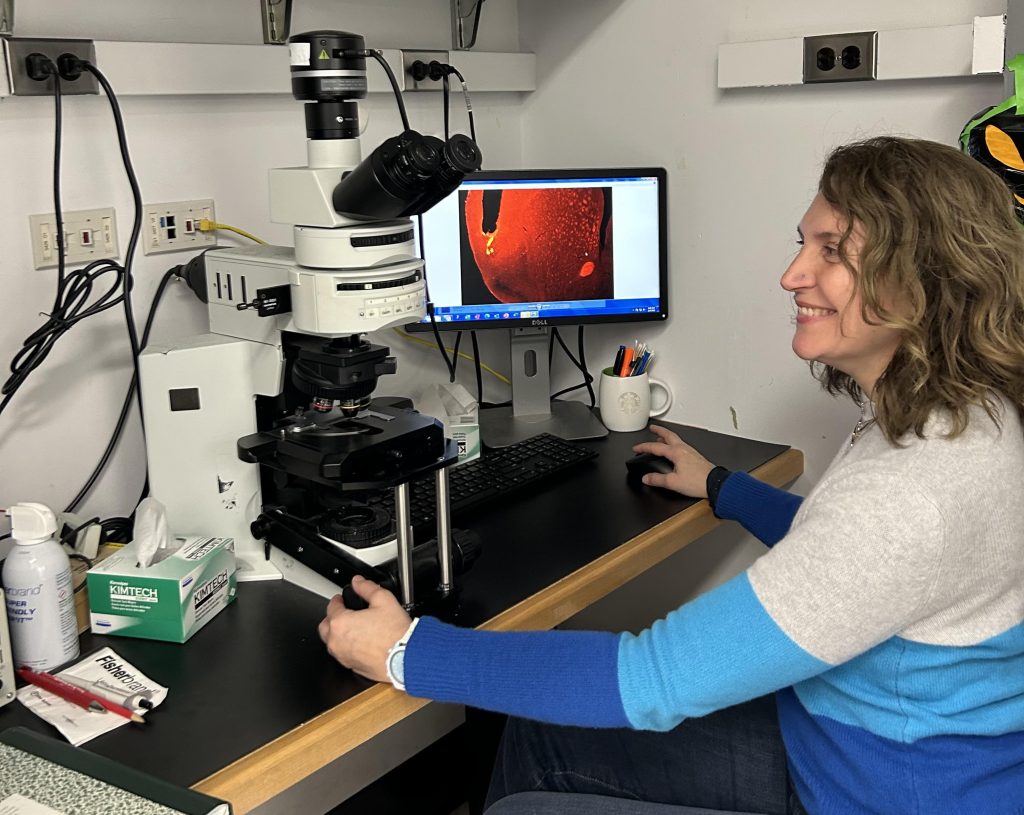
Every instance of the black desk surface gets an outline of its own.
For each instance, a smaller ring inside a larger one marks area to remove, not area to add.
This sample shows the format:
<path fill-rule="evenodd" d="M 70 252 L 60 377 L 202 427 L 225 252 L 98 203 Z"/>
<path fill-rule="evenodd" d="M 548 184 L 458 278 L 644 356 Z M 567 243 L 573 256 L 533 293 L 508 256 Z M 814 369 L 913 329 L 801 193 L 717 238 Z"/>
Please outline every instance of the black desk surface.
<path fill-rule="evenodd" d="M 130 724 L 88 742 L 85 748 L 187 787 L 369 687 L 370 683 L 351 674 L 328 656 L 316 632 L 327 601 L 282 580 L 240 584 L 237 600 L 183 645 L 85 633 L 81 641 L 83 656 L 105 645 L 170 690 L 164 704 L 148 714 L 146 725 Z M 611 434 L 605 439 L 582 443 L 600 453 L 597 458 L 556 481 L 459 519 L 456 525 L 478 531 L 483 543 L 482 556 L 461 580 L 460 624 L 477 626 L 695 502 L 672 493 L 627 484 L 624 461 L 632 455 L 631 445 L 652 438 L 645 432 Z M 789 448 L 667 423 L 713 462 L 734 470 L 752 470 Z M 0 730 L 20 724 L 58 736 L 55 730 L 15 701 L 0 709 Z"/>

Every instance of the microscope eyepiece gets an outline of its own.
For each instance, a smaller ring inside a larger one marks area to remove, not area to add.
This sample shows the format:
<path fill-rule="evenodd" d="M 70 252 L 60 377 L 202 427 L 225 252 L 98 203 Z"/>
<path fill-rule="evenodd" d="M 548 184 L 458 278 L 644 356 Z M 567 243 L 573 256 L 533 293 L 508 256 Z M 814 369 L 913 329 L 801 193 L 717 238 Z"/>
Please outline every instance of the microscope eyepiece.
<path fill-rule="evenodd" d="M 333 192 L 332 199 L 335 211 L 345 216 L 362 220 L 392 219 L 404 213 L 411 203 L 421 197 L 442 161 L 441 153 L 433 143 L 437 140 L 410 130 L 386 140 L 355 168 L 344 176 Z"/>
<path fill-rule="evenodd" d="M 482 162 L 482 154 L 475 142 L 465 134 L 455 134 L 445 143 L 443 154 L 444 163 L 449 168 L 464 175 L 479 169 Z"/>
<path fill-rule="evenodd" d="M 437 168 L 427 183 L 423 191 L 400 215 L 407 217 L 425 212 L 453 192 L 459 185 L 466 175 L 479 169 L 482 162 L 482 154 L 473 140 L 464 134 L 455 134 L 445 142 L 430 136 L 424 137 L 433 143 L 439 156 Z"/>

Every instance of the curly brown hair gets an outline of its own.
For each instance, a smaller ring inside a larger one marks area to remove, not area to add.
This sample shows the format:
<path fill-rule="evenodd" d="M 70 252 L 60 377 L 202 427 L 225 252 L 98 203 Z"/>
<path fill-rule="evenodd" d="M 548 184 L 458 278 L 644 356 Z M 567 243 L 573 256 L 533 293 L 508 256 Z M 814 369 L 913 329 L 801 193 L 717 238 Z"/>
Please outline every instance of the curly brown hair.
<path fill-rule="evenodd" d="M 928 417 L 939 408 L 950 412 L 950 438 L 961 434 L 967 425 L 970 406 L 979 405 L 999 425 L 998 393 L 1016 406 L 1024 419 L 1024 231 L 1015 217 L 1011 192 L 997 175 L 956 149 L 935 142 L 897 137 L 878 137 L 836 148 L 824 164 L 819 191 L 847 223 L 839 244 L 839 256 L 853 275 L 862 298 L 862 316 L 867 322 L 899 328 L 901 343 L 872 393 L 878 424 L 893 445 L 910 430 L 921 437 Z M 865 397 L 851 377 L 830 366 L 811 363 L 816 376 L 829 393 L 845 392 L 859 402 Z M 855 264 L 846 250 L 855 227 L 864 239 Z M 899 311 L 884 304 L 898 301 Z"/>

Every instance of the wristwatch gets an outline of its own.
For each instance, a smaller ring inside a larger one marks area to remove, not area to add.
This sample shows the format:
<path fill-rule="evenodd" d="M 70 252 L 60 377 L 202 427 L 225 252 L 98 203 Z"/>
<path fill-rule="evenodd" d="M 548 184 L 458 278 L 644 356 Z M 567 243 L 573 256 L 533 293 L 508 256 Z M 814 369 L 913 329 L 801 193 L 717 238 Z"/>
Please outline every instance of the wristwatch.
<path fill-rule="evenodd" d="M 389 649 L 386 659 L 386 674 L 388 679 L 397 690 L 405 691 L 405 682 L 404 663 L 406 647 L 418 623 L 420 618 L 414 618 L 406 631 L 398 641 Z"/>

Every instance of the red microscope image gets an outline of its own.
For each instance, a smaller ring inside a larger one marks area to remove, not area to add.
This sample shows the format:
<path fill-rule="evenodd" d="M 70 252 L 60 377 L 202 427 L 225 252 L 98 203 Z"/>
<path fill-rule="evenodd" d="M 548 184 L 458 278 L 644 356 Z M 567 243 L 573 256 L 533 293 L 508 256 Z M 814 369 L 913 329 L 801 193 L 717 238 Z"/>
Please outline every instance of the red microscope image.
<path fill-rule="evenodd" d="M 570 189 L 530 189 L 470 190 L 464 196 L 465 233 L 475 263 L 487 288 L 499 303 L 547 302 L 561 300 L 609 299 L 613 297 L 613 265 L 610 188 L 593 187 Z"/>

